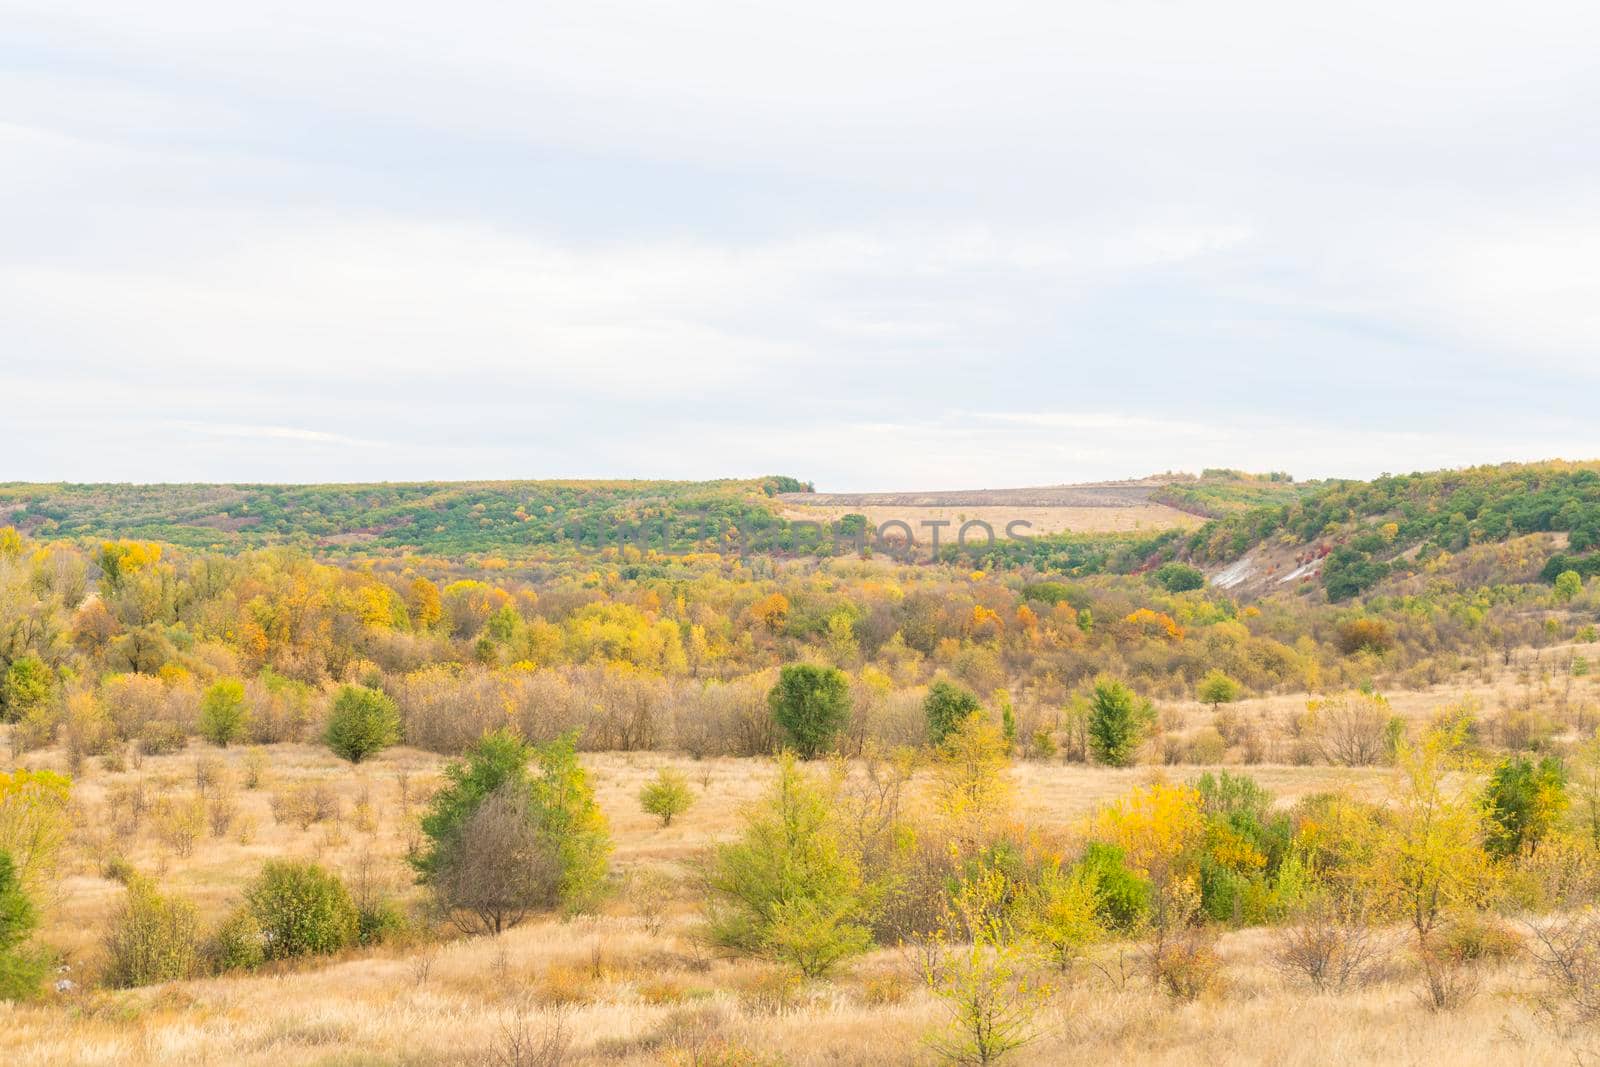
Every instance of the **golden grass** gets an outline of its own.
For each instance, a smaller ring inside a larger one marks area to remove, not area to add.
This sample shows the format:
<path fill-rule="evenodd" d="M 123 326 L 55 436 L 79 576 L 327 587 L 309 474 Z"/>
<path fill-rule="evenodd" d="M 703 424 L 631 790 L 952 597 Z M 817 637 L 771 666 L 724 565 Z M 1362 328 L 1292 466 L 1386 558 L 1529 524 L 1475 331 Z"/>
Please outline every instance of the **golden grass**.
<path fill-rule="evenodd" d="M 207 926 L 223 917 L 264 860 L 278 856 L 311 857 L 349 876 L 363 858 L 405 898 L 420 899 L 403 860 L 426 795 L 439 782 L 440 757 L 398 748 L 355 770 L 309 744 L 272 746 L 262 788 L 243 790 L 245 750 L 220 751 L 199 745 L 113 774 L 93 762 L 76 787 L 78 822 L 57 899 L 49 904 L 42 940 L 64 953 L 84 991 L 0 1009 L 0 1064 L 473 1064 L 486 1062 L 511 1029 L 539 1029 L 558 1016 L 573 1040 L 574 1062 L 610 1064 L 694 1063 L 712 1050 L 748 1049 L 793 1065 L 934 1063 L 923 1037 L 944 1021 L 943 1007 L 919 984 L 912 960 L 890 948 L 857 960 L 835 980 L 791 988 L 766 964 L 717 958 L 695 940 L 698 913 L 686 867 L 707 845 L 736 833 L 741 805 L 759 795 L 773 771 L 770 761 L 607 753 L 583 756 L 614 834 L 619 888 L 598 915 L 566 922 L 541 918 L 498 937 L 368 951 L 261 973 L 121 992 L 94 990 L 100 935 L 123 887 L 103 876 L 106 859 L 119 854 L 168 890 L 196 900 Z M 1063 982 L 1041 1017 L 1044 1034 L 1011 1063 L 1079 1062 L 1210 1067 L 1220 1064 L 1445 1064 L 1461 1067 L 1590 1062 L 1600 1054 L 1600 1038 L 1548 1026 L 1529 997 L 1536 984 L 1526 964 L 1503 965 L 1488 975 L 1483 994 L 1461 1011 L 1434 1015 L 1418 999 L 1419 980 L 1403 961 L 1372 986 L 1319 997 L 1270 968 L 1272 931 L 1245 930 L 1222 937 L 1226 989 L 1192 1004 L 1175 1003 L 1138 978 L 1119 984 L 1087 966 Z M 140 780 L 177 798 L 193 794 L 196 758 L 217 759 L 252 835 L 203 836 L 190 856 L 179 858 L 147 825 L 134 835 L 118 831 L 117 798 Z M 1015 767 L 1020 819 L 1048 831 L 1069 830 L 1097 806 L 1158 774 L 1185 779 L 1199 768 L 1143 766 L 1124 770 L 1026 762 Z M 1383 788 L 1385 770 L 1264 764 L 1247 770 L 1286 804 L 1311 792 L 1344 788 L 1372 796 Z M 638 808 L 637 792 L 666 764 L 684 771 L 697 802 L 668 829 Z M 274 818 L 271 796 L 319 783 L 336 792 L 342 815 L 306 829 Z M 1303 706 L 1303 696 L 1246 701 L 1236 712 L 1276 725 Z M 1396 711 L 1418 721 L 1462 693 L 1460 689 L 1396 696 Z M 1195 704 L 1176 708 L 1183 730 L 1198 729 L 1213 713 Z M 64 766 L 64 754 L 55 749 L 25 758 L 29 765 Z M 668 882 L 639 893 L 638 872 L 665 872 Z M 410 804 L 401 804 L 401 775 L 409 778 Z M 370 818 L 357 818 L 356 803 L 370 802 Z"/>

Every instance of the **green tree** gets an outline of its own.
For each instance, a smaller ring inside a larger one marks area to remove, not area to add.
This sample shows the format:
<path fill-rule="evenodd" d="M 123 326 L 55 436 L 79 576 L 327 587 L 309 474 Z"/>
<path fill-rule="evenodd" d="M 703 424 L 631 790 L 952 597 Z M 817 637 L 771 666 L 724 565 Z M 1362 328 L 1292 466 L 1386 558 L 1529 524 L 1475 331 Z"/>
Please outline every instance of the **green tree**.
<path fill-rule="evenodd" d="M 191 902 L 157 892 L 154 883 L 136 875 L 129 883 L 123 903 L 112 918 L 105 940 L 107 962 L 103 978 L 111 986 L 125 988 L 180 980 L 191 976 L 198 958 L 198 912 Z"/>
<path fill-rule="evenodd" d="M 807 977 L 822 976 L 844 959 L 866 950 L 871 943 L 868 893 L 857 856 L 850 849 L 834 817 L 834 798 L 802 774 L 791 755 L 780 758 L 777 780 L 762 802 L 747 814 L 741 838 L 717 848 L 708 864 L 706 916 L 711 939 L 724 947 L 788 964 Z"/>
<path fill-rule="evenodd" d="M 325 738 L 330 750 L 352 763 L 359 763 L 397 741 L 400 733 L 400 723 L 397 706 L 393 700 L 382 692 L 362 686 L 346 685 L 336 695 L 326 729 Z"/>
<path fill-rule="evenodd" d="M 37 924 L 37 915 L 8 854 L 0 850 L 0 1002 L 26 999 L 37 992 L 48 962 L 42 954 L 28 950 L 25 943 Z"/>
<path fill-rule="evenodd" d="M 847 677 L 838 669 L 807 664 L 795 664 L 783 667 L 777 682 L 768 695 L 768 703 L 775 720 L 785 731 L 802 759 L 812 759 L 830 749 L 835 737 L 848 721 L 850 702 Z"/>
<path fill-rule="evenodd" d="M 1196 568 L 1179 562 L 1169 562 L 1154 572 L 1155 581 L 1165 590 L 1172 593 L 1184 592 L 1202 588 L 1205 583 L 1204 574 Z"/>
<path fill-rule="evenodd" d="M 929 742 L 935 746 L 940 745 L 953 730 L 981 707 L 977 697 L 966 689 L 945 680 L 937 680 L 930 685 L 923 704 Z"/>
<path fill-rule="evenodd" d="M 1484 845 L 1490 855 L 1500 858 L 1516 855 L 1525 848 L 1532 849 L 1558 822 L 1568 806 L 1565 771 L 1559 760 L 1547 756 L 1536 764 L 1528 757 L 1508 757 L 1496 767 L 1486 786 L 1483 801 L 1486 822 Z"/>
<path fill-rule="evenodd" d="M 1582 592 L 1583 586 L 1582 576 L 1578 572 L 1571 570 L 1567 570 L 1558 575 L 1554 584 L 1555 597 L 1562 603 L 1569 602 Z"/>
<path fill-rule="evenodd" d="M 484 735 L 463 760 L 452 761 L 445 769 L 446 786 L 436 793 L 420 824 L 428 843 L 411 859 L 423 883 L 431 887 L 447 911 L 463 913 L 457 923 L 480 932 L 495 932 L 519 921 L 531 909 L 561 906 L 573 911 L 591 903 L 603 887 L 611 847 L 609 833 L 584 770 L 576 759 L 575 736 L 570 734 L 542 746 L 530 746 L 508 730 Z M 530 774 L 530 759 L 538 767 Z"/>
<path fill-rule="evenodd" d="M 1103 680 L 1095 683 L 1091 696 L 1091 710 L 1088 730 L 1090 748 L 1097 762 L 1110 766 L 1127 766 L 1132 764 L 1145 730 L 1155 715 L 1148 701 L 1141 700 L 1123 683 L 1113 680 Z"/>
<path fill-rule="evenodd" d="M 199 720 L 199 728 L 202 735 L 213 743 L 224 748 L 233 742 L 242 738 L 249 725 L 249 710 L 245 702 L 244 684 L 236 679 L 222 679 L 210 686 L 202 696 Z"/>
<path fill-rule="evenodd" d="M 23 655 L 11 662 L 0 677 L 0 722 L 13 722 L 19 720 L 31 710 L 42 705 L 49 699 L 53 685 L 53 675 L 49 667 L 35 655 Z"/>
<path fill-rule="evenodd" d="M 646 785 L 640 794 L 640 802 L 644 811 L 659 818 L 663 827 L 669 826 L 674 818 L 688 809 L 694 798 L 687 781 L 681 773 L 670 768 L 663 768 L 652 782 Z"/>
<path fill-rule="evenodd" d="M 1197 688 L 1197 697 L 1202 703 L 1210 705 L 1214 711 L 1223 704 L 1235 702 L 1240 696 L 1240 686 L 1238 682 L 1219 669 L 1213 669 L 1202 679 Z"/>
<path fill-rule="evenodd" d="M 359 922 L 358 910 L 343 882 L 316 864 L 286 861 L 268 861 L 245 893 L 246 904 L 263 931 L 264 957 L 271 960 L 335 953 L 357 942 Z"/>

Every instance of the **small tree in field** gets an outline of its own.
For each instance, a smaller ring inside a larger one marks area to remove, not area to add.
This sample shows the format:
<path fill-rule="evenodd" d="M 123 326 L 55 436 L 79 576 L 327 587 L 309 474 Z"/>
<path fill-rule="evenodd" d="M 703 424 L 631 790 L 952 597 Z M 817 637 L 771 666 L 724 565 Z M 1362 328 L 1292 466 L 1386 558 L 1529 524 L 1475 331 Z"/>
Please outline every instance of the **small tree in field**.
<path fill-rule="evenodd" d="M 939 680 L 930 684 L 923 706 L 929 741 L 935 746 L 941 745 L 949 734 L 970 716 L 982 708 L 974 693 L 947 681 Z"/>
<path fill-rule="evenodd" d="M 336 877 L 316 864 L 285 861 L 269 861 L 245 893 L 246 904 L 262 929 L 265 959 L 273 960 L 335 953 L 357 942 L 359 913 L 345 885 Z"/>
<path fill-rule="evenodd" d="M 243 683 L 235 679 L 225 679 L 217 682 L 207 689 L 201 700 L 199 728 L 204 737 L 221 748 L 242 738 L 249 725 L 249 715 Z"/>
<path fill-rule="evenodd" d="M 827 751 L 848 719 L 850 708 L 848 680 L 838 669 L 807 664 L 794 664 L 783 668 L 778 681 L 769 693 L 768 702 L 774 718 L 787 734 L 802 759 L 813 759 Z"/>
<path fill-rule="evenodd" d="M 687 781 L 681 773 L 670 768 L 662 768 L 655 780 L 644 787 L 640 794 L 640 802 L 644 811 L 659 818 L 663 827 L 669 826 L 674 818 L 688 809 L 694 798 Z"/>
<path fill-rule="evenodd" d="M 485 735 L 463 760 L 453 762 L 444 769 L 448 784 L 435 795 L 420 825 L 428 843 L 410 860 L 444 909 L 465 932 L 496 933 L 521 921 L 531 911 L 560 906 L 574 911 L 592 901 L 604 882 L 611 841 L 585 772 L 576 759 L 573 734 L 534 748 L 507 730 Z M 529 760 L 536 762 L 537 774 L 530 773 Z"/>
<path fill-rule="evenodd" d="M 1150 703 L 1139 699 L 1124 683 L 1113 680 L 1103 680 L 1095 684 L 1090 701 L 1089 746 L 1097 762 L 1110 766 L 1127 766 L 1132 764 L 1148 724 L 1154 716 Z"/>
<path fill-rule="evenodd" d="M 399 740 L 400 725 L 397 704 L 384 693 L 361 686 L 348 685 L 341 688 L 335 698 L 325 735 L 328 746 L 338 755 L 353 763 L 359 763 Z"/>
<path fill-rule="evenodd" d="M 41 954 L 31 952 L 23 945 L 38 922 L 36 912 L 15 871 L 9 854 L 0 850 L 0 1001 L 25 999 L 37 992 L 48 962 Z"/>
<path fill-rule="evenodd" d="M 1219 669 L 1213 669 L 1202 680 L 1197 689 L 1197 696 L 1201 702 L 1210 706 L 1214 712 L 1223 704 L 1232 703 L 1240 698 L 1240 686 L 1238 682 Z"/>
<path fill-rule="evenodd" d="M 730 949 L 787 963 L 807 977 L 820 977 L 846 958 L 866 950 L 871 943 L 866 892 L 858 858 L 847 845 L 834 816 L 832 798 L 800 771 L 792 756 L 782 757 L 778 777 L 767 797 L 746 815 L 745 831 L 738 840 L 718 847 L 707 866 L 707 917 L 710 939 Z"/>

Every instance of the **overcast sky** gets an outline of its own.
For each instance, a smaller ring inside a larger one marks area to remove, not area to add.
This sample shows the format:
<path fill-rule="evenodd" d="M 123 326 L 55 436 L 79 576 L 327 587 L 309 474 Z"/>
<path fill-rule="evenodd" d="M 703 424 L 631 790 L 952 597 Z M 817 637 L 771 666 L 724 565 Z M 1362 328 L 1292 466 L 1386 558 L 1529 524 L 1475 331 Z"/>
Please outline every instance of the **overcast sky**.
<path fill-rule="evenodd" d="M 1079 0 L 950 4 L 938 0 L 406 2 L 155 0 L 0 0 L 0 479 L 293 481 L 794 474 L 835 490 L 1040 484 L 1220 465 L 1351 477 L 1506 459 L 1600 457 L 1600 4 Z"/>

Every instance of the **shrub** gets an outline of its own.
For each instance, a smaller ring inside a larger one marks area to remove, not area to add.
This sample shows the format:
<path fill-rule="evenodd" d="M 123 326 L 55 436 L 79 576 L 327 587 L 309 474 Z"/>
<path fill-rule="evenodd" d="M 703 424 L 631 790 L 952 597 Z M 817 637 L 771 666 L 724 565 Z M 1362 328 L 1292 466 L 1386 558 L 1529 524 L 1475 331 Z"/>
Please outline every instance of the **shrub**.
<path fill-rule="evenodd" d="M 198 956 L 197 913 L 194 905 L 181 899 L 160 894 L 148 880 L 136 876 L 129 884 L 123 902 L 112 918 L 104 943 L 108 959 L 104 979 L 108 985 L 125 988 L 184 979 L 192 973 Z"/>
<path fill-rule="evenodd" d="M 1155 581 L 1168 592 L 1178 593 L 1202 588 L 1205 584 L 1204 574 L 1197 568 L 1178 562 L 1173 562 L 1163 565 L 1154 572 Z"/>
<path fill-rule="evenodd" d="M 200 734 L 212 743 L 225 748 L 231 743 L 244 737 L 249 727 L 249 714 L 242 682 L 234 679 L 223 679 L 208 688 L 201 699 L 199 723 Z"/>
<path fill-rule="evenodd" d="M 1141 700 L 1123 683 L 1111 679 L 1095 683 L 1092 694 L 1088 730 L 1090 748 L 1097 762 L 1111 766 L 1127 766 L 1132 764 L 1145 730 L 1155 715 L 1148 701 Z"/>
<path fill-rule="evenodd" d="M 0 1001 L 23 1000 L 36 993 L 47 967 L 47 960 L 40 954 L 28 950 L 24 945 L 37 923 L 37 915 L 8 854 L 0 850 Z"/>
<path fill-rule="evenodd" d="M 1090 946 L 1104 938 L 1106 932 L 1101 921 L 1097 874 L 1092 870 L 1063 871 L 1059 866 L 1046 867 L 1037 883 L 1030 887 L 1022 901 L 1023 929 L 1042 948 L 1059 969 L 1065 971 Z"/>
<path fill-rule="evenodd" d="M 1334 697 L 1308 702 L 1308 738 L 1319 755 L 1326 763 L 1351 766 L 1365 766 L 1377 764 L 1389 756 L 1389 704 L 1382 696 L 1356 691 Z"/>
<path fill-rule="evenodd" d="M 138 750 L 142 755 L 153 756 L 167 755 L 180 751 L 187 746 L 188 736 L 181 724 L 171 720 L 157 720 L 146 723 L 142 729 L 137 740 Z"/>
<path fill-rule="evenodd" d="M 812 759 L 828 750 L 848 719 L 850 708 L 848 680 L 838 669 L 805 664 L 793 664 L 783 668 L 768 697 L 769 707 L 775 720 L 785 731 L 803 759 Z"/>
<path fill-rule="evenodd" d="M 509 731 L 485 735 L 463 760 L 454 761 L 444 769 L 448 784 L 435 795 L 420 825 L 429 842 L 412 860 L 424 884 L 431 886 L 441 905 L 466 931 L 496 932 L 520 921 L 531 910 L 559 906 L 574 910 L 590 904 L 603 886 L 611 844 L 604 817 L 597 807 L 585 772 L 577 762 L 571 734 L 543 746 L 530 747 Z M 538 774 L 529 774 L 529 758 L 537 762 Z"/>
<path fill-rule="evenodd" d="M 1364 977 L 1378 960 L 1383 946 L 1359 900 L 1325 893 L 1311 897 L 1279 933 L 1273 961 L 1282 974 L 1303 976 L 1319 991 L 1340 991 Z"/>
<path fill-rule="evenodd" d="M 715 849 L 706 871 L 709 896 L 705 906 L 711 940 L 734 950 L 788 964 L 807 977 L 822 976 L 844 959 L 864 951 L 872 942 L 867 923 L 867 900 L 858 859 L 850 852 L 833 818 L 830 797 L 801 773 L 791 756 L 781 760 L 776 781 L 763 802 L 747 814 L 742 837 Z"/>
<path fill-rule="evenodd" d="M 1558 759 L 1547 757 L 1536 763 L 1525 757 L 1509 757 L 1497 766 L 1485 788 L 1483 803 L 1486 820 L 1484 847 L 1491 855 L 1502 858 L 1515 855 L 1525 848 L 1533 848 L 1557 823 L 1567 808 L 1566 780 L 1565 773 Z"/>
<path fill-rule="evenodd" d="M 315 864 L 286 861 L 269 861 L 245 892 L 246 905 L 262 929 L 264 957 L 271 960 L 336 953 L 356 942 L 359 930 L 359 915 L 347 889 L 338 878 Z"/>
<path fill-rule="evenodd" d="M 265 960 L 265 932 L 253 912 L 246 907 L 237 909 L 222 923 L 205 943 L 201 953 L 209 973 L 218 975 L 241 970 L 250 970 L 260 966 Z"/>
<path fill-rule="evenodd" d="M 644 811 L 659 818 L 663 827 L 669 826 L 672 820 L 690 807 L 694 798 L 687 781 L 681 773 L 669 768 L 662 768 L 655 780 L 644 787 L 640 794 L 640 802 Z"/>
<path fill-rule="evenodd" d="M 1197 697 L 1202 703 L 1210 705 L 1214 711 L 1222 705 L 1236 701 L 1240 695 L 1240 684 L 1221 670 L 1213 669 L 1202 680 L 1197 689 Z"/>
<path fill-rule="evenodd" d="M 982 707 L 974 693 L 947 681 L 937 680 L 930 685 L 923 704 L 928 740 L 935 746 L 942 744 L 947 736 L 961 723 Z"/>
<path fill-rule="evenodd" d="M 1175 936 L 1161 939 L 1152 950 L 1152 968 L 1159 985 L 1174 998 L 1191 1001 L 1221 987 L 1221 961 L 1216 952 L 1216 938 L 1212 931 L 1204 927 L 1191 927 L 1180 929 Z"/>
<path fill-rule="evenodd" d="M 352 763 L 359 763 L 397 741 L 401 732 L 397 704 L 382 692 L 362 686 L 347 685 L 341 688 L 335 698 L 326 729 L 325 739 L 331 751 Z"/>

